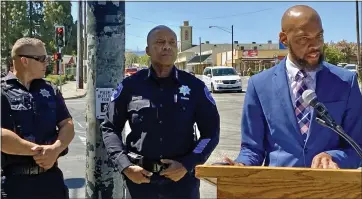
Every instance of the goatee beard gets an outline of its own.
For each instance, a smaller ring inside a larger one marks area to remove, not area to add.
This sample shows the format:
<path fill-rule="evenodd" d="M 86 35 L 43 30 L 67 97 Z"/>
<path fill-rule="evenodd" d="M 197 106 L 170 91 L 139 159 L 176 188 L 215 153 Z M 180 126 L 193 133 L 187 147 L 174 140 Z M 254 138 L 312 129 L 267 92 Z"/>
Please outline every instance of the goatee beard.
<path fill-rule="evenodd" d="M 308 71 L 314 71 L 324 60 L 324 53 L 321 52 L 319 56 L 318 63 L 315 65 L 310 65 L 305 59 L 301 58 L 300 58 L 295 54 L 293 49 L 292 49 L 291 45 L 288 46 L 290 54 L 297 63 L 294 64 L 296 64 L 303 69 L 307 70 Z"/>

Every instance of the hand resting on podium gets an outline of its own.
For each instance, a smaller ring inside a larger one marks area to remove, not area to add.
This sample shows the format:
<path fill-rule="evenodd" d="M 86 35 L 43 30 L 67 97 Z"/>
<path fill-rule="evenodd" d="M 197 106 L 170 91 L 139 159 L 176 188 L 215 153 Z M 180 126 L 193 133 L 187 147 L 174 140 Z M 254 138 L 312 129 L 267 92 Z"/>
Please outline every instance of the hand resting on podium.
<path fill-rule="evenodd" d="M 238 166 L 245 166 L 244 164 L 236 162 L 227 157 L 224 157 L 223 162 L 216 162 L 211 165 L 223 165 Z"/>

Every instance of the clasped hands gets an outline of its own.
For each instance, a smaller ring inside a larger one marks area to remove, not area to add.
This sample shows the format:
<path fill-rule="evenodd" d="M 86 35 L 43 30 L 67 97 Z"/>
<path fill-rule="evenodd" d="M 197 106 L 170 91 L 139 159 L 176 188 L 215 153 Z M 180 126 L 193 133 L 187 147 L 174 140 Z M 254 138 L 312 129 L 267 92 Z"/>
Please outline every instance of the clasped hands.
<path fill-rule="evenodd" d="M 161 171 L 159 175 L 171 179 L 171 180 L 176 182 L 183 178 L 184 176 L 187 172 L 186 168 L 179 162 L 172 160 L 166 159 L 162 159 L 161 162 L 169 165 L 166 169 Z M 153 173 L 146 170 L 141 167 L 136 165 L 133 165 L 126 168 L 123 173 L 133 182 L 137 184 L 146 183 L 150 183 L 150 178 L 153 174 Z"/>
<path fill-rule="evenodd" d="M 315 156 L 312 161 L 311 168 L 328 169 L 339 169 L 339 166 L 333 161 L 331 156 L 327 153 L 323 152 Z M 240 166 L 244 166 L 244 164 L 236 162 L 227 157 L 225 157 L 224 160 L 224 162 L 228 163 L 229 165 Z"/>
<path fill-rule="evenodd" d="M 54 163 L 56 162 L 61 151 L 59 149 L 55 144 L 51 145 L 38 145 L 31 148 L 31 150 L 33 153 L 33 158 L 38 165 L 46 170 L 47 170 L 53 167 Z"/>

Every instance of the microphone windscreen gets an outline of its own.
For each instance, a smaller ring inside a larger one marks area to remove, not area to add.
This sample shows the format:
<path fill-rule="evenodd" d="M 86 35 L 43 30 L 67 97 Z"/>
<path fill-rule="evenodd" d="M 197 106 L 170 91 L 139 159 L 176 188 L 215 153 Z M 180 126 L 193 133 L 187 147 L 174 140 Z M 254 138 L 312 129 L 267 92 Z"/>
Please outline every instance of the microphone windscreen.
<path fill-rule="evenodd" d="M 309 105 L 313 106 L 313 103 L 310 103 L 317 98 L 317 97 L 314 91 L 309 89 L 307 90 L 306 90 L 302 93 L 302 97 L 303 101 Z"/>

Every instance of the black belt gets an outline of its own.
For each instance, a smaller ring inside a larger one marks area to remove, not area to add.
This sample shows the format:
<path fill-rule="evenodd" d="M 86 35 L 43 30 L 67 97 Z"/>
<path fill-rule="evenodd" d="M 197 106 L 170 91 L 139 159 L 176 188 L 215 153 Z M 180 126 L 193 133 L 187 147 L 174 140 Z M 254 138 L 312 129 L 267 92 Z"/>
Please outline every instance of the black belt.
<path fill-rule="evenodd" d="M 148 171 L 155 173 L 158 173 L 164 169 L 168 168 L 167 167 L 167 165 L 160 162 L 160 160 L 152 160 L 145 158 L 141 155 L 131 152 L 127 154 L 127 155 L 130 161 L 130 162 L 143 168 Z"/>
<path fill-rule="evenodd" d="M 4 168 L 4 174 L 7 175 L 37 175 L 46 172 L 47 170 L 37 165 L 10 165 L 6 168 Z M 55 163 L 53 167 L 50 169 L 57 167 L 57 163 Z"/>
<path fill-rule="evenodd" d="M 159 162 L 147 161 L 143 161 L 143 164 L 139 166 L 141 166 L 146 170 L 154 173 L 158 173 L 167 168 L 167 165 Z"/>

